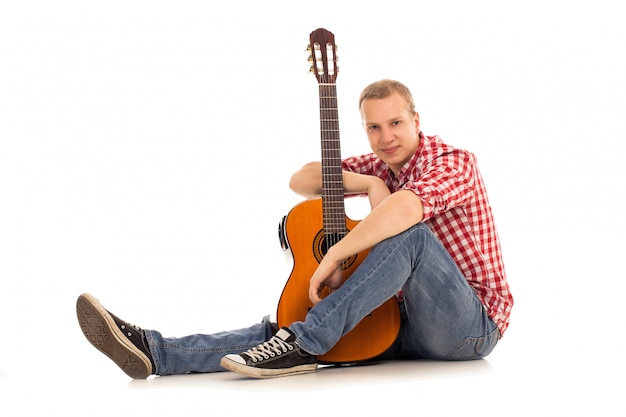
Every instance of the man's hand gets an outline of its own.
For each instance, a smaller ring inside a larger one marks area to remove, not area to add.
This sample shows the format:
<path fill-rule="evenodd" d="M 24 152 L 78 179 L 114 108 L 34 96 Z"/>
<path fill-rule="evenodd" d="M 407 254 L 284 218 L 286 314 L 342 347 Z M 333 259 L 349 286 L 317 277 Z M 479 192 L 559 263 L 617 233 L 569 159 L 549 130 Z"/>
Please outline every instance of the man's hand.
<path fill-rule="evenodd" d="M 337 261 L 332 259 L 331 251 L 329 250 L 316 270 L 310 279 L 309 298 L 314 305 L 321 301 L 321 294 L 324 288 L 327 287 L 332 291 L 337 289 L 342 285 L 343 279 L 341 261 Z"/>

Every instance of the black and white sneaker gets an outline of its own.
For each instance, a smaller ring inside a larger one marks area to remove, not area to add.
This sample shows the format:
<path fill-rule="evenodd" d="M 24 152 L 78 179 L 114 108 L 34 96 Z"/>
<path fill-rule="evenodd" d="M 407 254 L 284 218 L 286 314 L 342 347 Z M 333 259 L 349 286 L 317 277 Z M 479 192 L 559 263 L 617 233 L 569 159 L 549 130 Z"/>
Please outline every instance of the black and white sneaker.
<path fill-rule="evenodd" d="M 105 309 L 96 298 L 89 294 L 83 294 L 78 297 L 76 307 L 77 317 L 82 331 L 86 338 L 94 347 L 107 356 L 121 368 L 130 378 L 141 379 L 146 378 L 155 372 L 155 367 L 145 339 L 145 332 L 140 328 L 120 319 Z"/>
<path fill-rule="evenodd" d="M 315 372 L 317 368 L 317 357 L 301 350 L 295 342 L 295 336 L 288 328 L 282 328 L 268 341 L 259 345 L 240 354 L 230 354 L 222 358 L 220 364 L 225 369 L 247 376 L 257 378 L 270 378 Z"/>

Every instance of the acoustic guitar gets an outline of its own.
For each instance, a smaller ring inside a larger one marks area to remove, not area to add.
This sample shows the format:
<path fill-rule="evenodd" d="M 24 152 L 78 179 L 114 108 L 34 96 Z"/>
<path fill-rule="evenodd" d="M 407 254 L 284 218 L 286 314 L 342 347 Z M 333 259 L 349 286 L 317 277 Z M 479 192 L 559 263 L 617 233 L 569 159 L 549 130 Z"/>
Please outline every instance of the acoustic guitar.
<path fill-rule="evenodd" d="M 358 222 L 347 217 L 345 212 L 344 193 L 338 119 L 336 80 L 338 73 L 336 47 L 333 33 L 321 28 L 310 33 L 311 70 L 318 80 L 319 90 L 321 139 L 322 198 L 307 200 L 295 206 L 282 220 L 279 230 L 279 236 L 284 250 L 290 251 L 293 258 L 293 269 L 280 297 L 277 313 L 277 321 L 280 328 L 296 321 L 303 321 L 313 305 L 308 298 L 309 281 L 328 249 L 344 237 Z M 317 359 L 323 363 L 336 364 L 357 362 L 373 358 L 382 353 L 394 342 L 400 328 L 400 316 L 397 301 L 393 297 L 368 315 L 352 330 L 343 336 L 331 350 Z M 344 261 L 342 268 L 344 283 L 370 251 L 366 250 Z M 322 295 L 328 296 L 327 288 Z"/>

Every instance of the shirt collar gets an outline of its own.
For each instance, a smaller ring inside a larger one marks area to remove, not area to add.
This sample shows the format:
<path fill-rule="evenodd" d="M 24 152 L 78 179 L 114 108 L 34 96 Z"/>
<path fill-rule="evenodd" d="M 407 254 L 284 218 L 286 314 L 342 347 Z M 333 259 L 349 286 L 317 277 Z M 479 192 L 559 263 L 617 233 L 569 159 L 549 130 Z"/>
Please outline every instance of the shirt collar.
<path fill-rule="evenodd" d="M 419 135 L 420 139 L 418 147 L 413 155 L 404 165 L 399 172 L 397 176 L 393 173 L 389 167 L 387 167 L 389 174 L 392 178 L 396 177 L 400 182 L 414 176 L 417 164 L 420 159 L 422 152 L 424 148 L 425 135 L 420 131 Z"/>

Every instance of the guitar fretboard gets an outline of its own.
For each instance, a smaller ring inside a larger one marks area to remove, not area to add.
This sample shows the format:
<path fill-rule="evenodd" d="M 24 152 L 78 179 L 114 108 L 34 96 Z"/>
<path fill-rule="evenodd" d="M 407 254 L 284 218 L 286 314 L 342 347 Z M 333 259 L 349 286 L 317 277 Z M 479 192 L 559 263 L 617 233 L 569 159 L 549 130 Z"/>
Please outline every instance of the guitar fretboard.
<path fill-rule="evenodd" d="M 324 228 L 326 235 L 338 240 L 344 237 L 346 233 L 346 227 L 342 167 L 337 100 L 336 83 L 320 83 L 319 87 L 321 142 L 322 184 L 322 203 Z"/>

